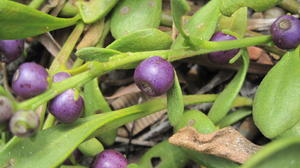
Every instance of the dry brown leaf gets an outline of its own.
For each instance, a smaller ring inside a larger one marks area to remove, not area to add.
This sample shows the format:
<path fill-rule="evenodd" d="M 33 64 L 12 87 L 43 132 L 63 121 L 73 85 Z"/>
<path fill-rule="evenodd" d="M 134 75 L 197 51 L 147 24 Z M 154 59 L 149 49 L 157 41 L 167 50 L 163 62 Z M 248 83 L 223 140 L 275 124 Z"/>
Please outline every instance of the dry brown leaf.
<path fill-rule="evenodd" d="M 102 35 L 104 27 L 104 19 L 102 19 L 98 21 L 91 25 L 85 34 L 83 38 L 78 45 L 77 48 L 78 49 L 82 48 L 87 47 L 95 46 L 99 40 Z"/>
<path fill-rule="evenodd" d="M 268 65 L 272 65 L 275 63 L 273 63 L 271 58 L 270 57 L 267 53 L 262 53 L 258 60 L 257 59 L 257 63 Z"/>
<path fill-rule="evenodd" d="M 244 137 L 237 131 L 231 127 L 226 127 L 210 134 L 202 134 L 198 132 L 195 128 L 191 127 L 186 127 L 181 129 L 171 137 L 169 138 L 169 142 L 172 144 L 205 153 L 228 159 L 238 163 L 244 163 L 252 155 L 262 148 L 261 147 L 252 143 Z"/>
<path fill-rule="evenodd" d="M 255 60 L 259 59 L 259 57 L 263 54 L 264 50 L 260 48 L 252 46 L 251 47 L 247 47 L 247 49 L 249 56 L 251 60 Z"/>
<path fill-rule="evenodd" d="M 129 94 L 141 92 L 139 88 L 135 85 L 137 84 L 132 84 L 125 87 L 122 87 L 115 92 L 112 96 L 108 97 L 105 98 L 109 100 L 115 99 L 122 96 Z"/>

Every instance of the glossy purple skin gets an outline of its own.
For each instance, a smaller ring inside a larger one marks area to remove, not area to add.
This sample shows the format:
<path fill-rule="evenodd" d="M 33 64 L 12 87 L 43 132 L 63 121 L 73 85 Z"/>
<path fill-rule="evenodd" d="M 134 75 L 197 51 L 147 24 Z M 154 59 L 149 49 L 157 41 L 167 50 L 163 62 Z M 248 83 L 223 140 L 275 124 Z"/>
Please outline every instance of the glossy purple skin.
<path fill-rule="evenodd" d="M 161 95 L 165 93 L 172 87 L 174 80 L 174 70 L 172 65 L 167 61 L 158 56 L 153 56 L 141 62 L 136 68 L 134 74 L 134 80 L 137 86 L 145 93 L 150 96 L 157 96 Z"/>
<path fill-rule="evenodd" d="M 71 89 L 67 90 L 50 101 L 48 109 L 56 118 L 58 120 L 61 122 L 66 123 L 71 123 L 78 119 L 80 116 L 81 112 L 83 109 L 83 104 L 84 104 L 83 100 L 81 96 L 80 95 L 76 101 L 75 98 L 75 90 Z M 54 75 L 52 80 L 54 81 L 52 82 L 60 82 L 72 76 L 68 73 L 64 72 L 59 72 Z"/>
<path fill-rule="evenodd" d="M 2 62 L 9 63 L 13 61 L 19 57 L 20 57 L 23 51 L 24 47 L 24 40 L 0 40 L 0 61 Z"/>
<path fill-rule="evenodd" d="M 37 95 L 45 91 L 48 87 L 48 80 L 47 82 L 48 73 L 45 69 L 44 67 L 33 62 L 28 62 L 30 63 L 24 63 L 20 65 L 18 69 L 15 73 L 13 77 L 12 88 L 15 94 L 21 97 L 26 99 Z"/>
<path fill-rule="evenodd" d="M 225 64 L 229 62 L 229 60 L 235 56 L 239 51 L 239 49 L 234 49 L 230 50 L 224 51 L 213 52 L 208 54 L 208 56 L 209 60 L 215 63 L 221 64 Z M 216 32 L 212 37 L 210 40 L 211 41 L 221 41 L 234 40 L 238 39 L 236 37 L 226 34 L 225 34 L 221 32 Z"/>
<path fill-rule="evenodd" d="M 75 92 L 73 89 L 69 89 L 57 96 L 49 103 L 49 110 L 55 117 L 55 118 L 61 122 L 66 123 L 71 123 L 78 119 L 80 116 L 81 112 L 83 109 L 84 104 L 83 100 L 81 96 L 80 95 L 76 101 L 75 98 Z"/>
<path fill-rule="evenodd" d="M 120 153 L 114 150 L 104 150 L 104 151 L 97 155 L 93 165 L 92 168 L 126 168 L 128 164 L 128 162 L 126 158 Z"/>
<path fill-rule="evenodd" d="M 270 29 L 272 37 L 273 42 L 280 48 L 285 49 L 292 49 L 297 47 L 300 43 L 300 21 L 296 18 L 292 16 L 286 15 L 284 15 L 280 17 L 271 25 L 271 29 Z"/>
<path fill-rule="evenodd" d="M 13 108 L 12 103 L 7 97 L 1 96 L 0 97 L 0 123 L 5 121 L 9 119 L 10 119 L 13 114 Z"/>
<path fill-rule="evenodd" d="M 68 73 L 66 72 L 59 72 L 55 74 L 52 79 L 53 82 L 60 82 L 72 76 Z"/>

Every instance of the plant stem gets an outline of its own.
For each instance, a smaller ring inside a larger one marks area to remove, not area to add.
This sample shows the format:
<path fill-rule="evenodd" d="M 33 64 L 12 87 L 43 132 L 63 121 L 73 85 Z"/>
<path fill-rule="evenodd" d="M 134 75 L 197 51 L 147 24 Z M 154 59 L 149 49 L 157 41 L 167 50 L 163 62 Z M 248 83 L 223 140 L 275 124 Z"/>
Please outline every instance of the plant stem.
<path fill-rule="evenodd" d="M 50 69 L 50 73 L 54 74 L 60 70 L 61 69 L 65 69 L 65 64 L 73 50 L 76 44 L 84 29 L 84 25 L 81 21 L 80 23 L 78 23 L 69 37 L 65 43 L 61 50 L 58 54 L 53 61 L 51 66 Z"/>
<path fill-rule="evenodd" d="M 54 83 L 51 88 L 42 94 L 35 97 L 17 105 L 19 109 L 35 109 L 39 105 L 46 102 L 50 100 L 65 90 L 76 87 L 80 87 L 86 82 L 94 78 L 102 75 L 107 72 L 118 69 L 131 64 L 136 63 L 145 59 L 152 56 L 158 55 L 168 60 L 173 61 L 182 59 L 202 54 L 210 53 L 210 52 L 226 50 L 262 44 L 270 41 L 271 37 L 269 36 L 260 36 L 258 37 L 253 37 L 236 40 L 216 42 L 209 42 L 205 45 L 206 49 L 201 49 L 196 51 L 190 50 L 178 49 L 180 50 L 163 50 L 142 52 L 130 53 L 123 53 L 114 57 L 108 62 L 96 62 L 94 61 L 84 65 L 83 66 L 84 70 L 87 67 L 88 71 L 79 74 L 63 81 L 58 83 Z"/>
<path fill-rule="evenodd" d="M 70 55 L 75 47 L 76 44 L 82 33 L 84 29 L 84 24 L 82 23 L 78 23 L 68 38 L 61 50 L 55 58 L 52 63 L 49 70 L 50 75 L 52 75 L 61 70 L 65 68 L 65 65 L 70 56 Z M 50 127 L 54 124 L 55 118 L 52 114 L 49 113 L 44 124 L 43 129 L 49 128 Z M 51 99 L 44 99 L 47 100 L 45 103 Z M 41 120 L 41 124 L 43 121 L 44 120 Z M 42 114 L 45 115 L 45 112 Z M 44 105 L 45 107 L 47 106 L 45 105 Z M 27 106 L 23 107 L 26 108 L 26 107 Z M 43 117 L 42 115 L 41 118 Z"/>

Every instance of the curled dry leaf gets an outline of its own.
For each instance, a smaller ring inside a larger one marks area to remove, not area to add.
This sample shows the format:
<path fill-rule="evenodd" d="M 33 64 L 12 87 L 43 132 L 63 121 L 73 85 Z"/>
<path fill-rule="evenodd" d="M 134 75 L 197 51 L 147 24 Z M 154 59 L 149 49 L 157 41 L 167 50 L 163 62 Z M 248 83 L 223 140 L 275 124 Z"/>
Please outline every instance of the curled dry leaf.
<path fill-rule="evenodd" d="M 254 144 L 245 138 L 237 131 L 231 127 L 226 127 L 210 134 L 202 134 L 198 132 L 195 128 L 191 127 L 186 127 L 181 129 L 171 137 L 169 138 L 169 142 L 175 145 L 180 146 L 201 152 L 214 155 L 234 161 L 234 162 L 243 163 L 250 158 L 250 156 L 257 152 L 261 147 Z"/>

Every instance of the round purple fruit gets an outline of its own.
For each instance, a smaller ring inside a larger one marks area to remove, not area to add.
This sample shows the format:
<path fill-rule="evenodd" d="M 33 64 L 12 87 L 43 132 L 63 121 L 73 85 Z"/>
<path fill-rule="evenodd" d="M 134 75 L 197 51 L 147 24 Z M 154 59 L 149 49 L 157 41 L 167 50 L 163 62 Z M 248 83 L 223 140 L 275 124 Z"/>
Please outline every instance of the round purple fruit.
<path fill-rule="evenodd" d="M 12 117 L 9 124 L 10 130 L 15 136 L 24 137 L 26 137 L 30 136 L 35 133 L 39 126 L 39 117 L 35 112 L 31 111 L 17 111 Z"/>
<path fill-rule="evenodd" d="M 234 49 L 230 50 L 224 51 L 213 52 L 208 54 L 208 56 L 209 60 L 215 63 L 221 64 L 225 64 L 229 62 L 231 58 L 233 58 L 239 51 L 239 49 Z M 212 37 L 210 40 L 211 41 L 223 41 L 232 40 L 236 40 L 237 38 L 231 35 L 225 34 L 221 32 L 216 32 Z"/>
<path fill-rule="evenodd" d="M 126 168 L 128 164 L 128 162 L 126 158 L 120 153 L 114 150 L 104 150 L 104 151 L 97 155 L 93 165 L 92 168 Z"/>
<path fill-rule="evenodd" d="M 1 96 L 0 97 L 0 123 L 10 119 L 13 114 L 13 106 L 11 100 L 10 101 L 7 97 Z"/>
<path fill-rule="evenodd" d="M 61 122 L 66 123 L 71 123 L 78 119 L 80 117 L 84 104 L 83 99 L 79 94 L 76 98 L 76 90 L 74 89 L 69 89 L 57 96 L 53 99 L 50 101 L 48 109 L 55 117 L 55 118 Z M 53 82 L 59 82 L 71 77 L 71 75 L 65 72 L 59 72 L 53 76 Z"/>
<path fill-rule="evenodd" d="M 9 63 L 13 61 L 19 57 L 20 57 L 23 51 L 24 47 L 24 40 L 0 40 L 0 61 L 2 62 Z"/>
<path fill-rule="evenodd" d="M 285 49 L 292 49 L 297 47 L 300 43 L 300 21 L 296 18 L 292 16 L 288 15 L 284 15 L 280 17 L 271 25 L 271 29 L 270 29 L 272 37 L 273 42 L 280 48 Z"/>
<path fill-rule="evenodd" d="M 76 99 L 75 90 L 73 89 L 68 89 L 68 90 L 57 96 L 49 103 L 49 110 L 55 117 L 55 118 L 61 122 L 66 123 L 71 123 L 78 119 L 79 118 L 84 105 L 82 104 L 84 103 L 82 97 L 80 96 L 79 95 Z"/>
<path fill-rule="evenodd" d="M 170 89 L 173 84 L 174 80 L 174 70 L 172 65 L 167 61 L 158 56 L 153 56 L 141 62 L 136 68 L 134 74 L 134 80 L 137 86 L 145 93 L 150 96 L 157 96 L 161 95 L 165 93 Z"/>
<path fill-rule="evenodd" d="M 45 91 L 48 87 L 48 83 L 47 78 L 48 78 L 48 74 L 44 67 L 35 63 L 31 62 L 27 63 L 23 63 L 18 69 L 15 73 L 13 77 L 12 88 L 15 94 L 23 98 L 29 98 L 37 95 Z"/>

